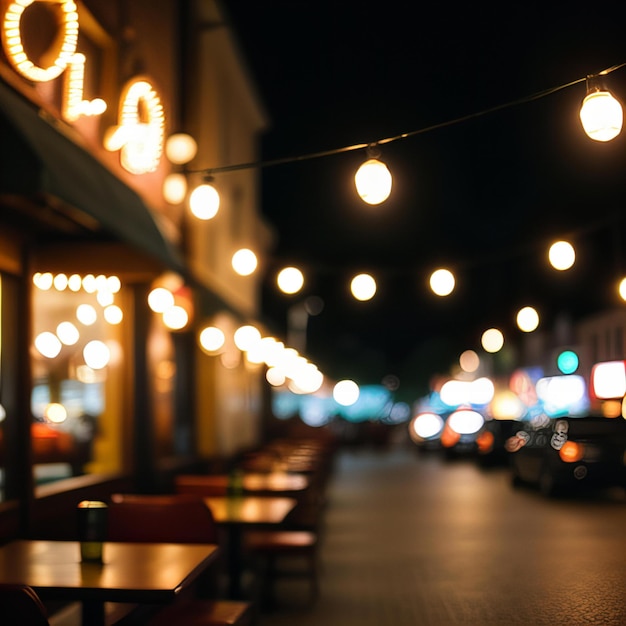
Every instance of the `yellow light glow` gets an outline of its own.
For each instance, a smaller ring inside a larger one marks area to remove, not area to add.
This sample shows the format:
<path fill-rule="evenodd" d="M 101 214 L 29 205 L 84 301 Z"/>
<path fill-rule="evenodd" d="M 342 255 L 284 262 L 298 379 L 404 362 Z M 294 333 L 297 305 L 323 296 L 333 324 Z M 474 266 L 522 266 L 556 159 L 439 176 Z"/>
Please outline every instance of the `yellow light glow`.
<path fill-rule="evenodd" d="M 376 281 L 370 274 L 359 274 L 352 279 L 350 288 L 353 296 L 360 301 L 367 301 L 373 298 L 377 289 Z"/>
<path fill-rule="evenodd" d="M 253 251 L 246 248 L 236 251 L 232 258 L 232 266 L 236 273 L 242 276 L 247 276 L 252 274 L 257 268 L 257 258 Z"/>
<path fill-rule="evenodd" d="M 43 291 L 47 291 L 53 286 L 54 278 L 53 274 L 49 272 L 43 273 L 38 273 L 33 276 L 33 281 L 36 287 Z"/>
<path fill-rule="evenodd" d="M 159 95 L 150 83 L 146 80 L 136 79 L 128 84 L 124 90 L 119 115 L 119 126 L 106 138 L 105 147 L 109 150 L 120 149 L 120 163 L 129 172 L 135 174 L 142 174 L 155 171 L 160 161 L 163 151 L 165 118 L 162 104 Z"/>
<path fill-rule="evenodd" d="M 108 365 L 111 356 L 109 348 L 104 342 L 97 340 L 93 340 L 88 342 L 83 349 L 83 356 L 86 365 L 92 369 L 97 370 L 102 369 Z"/>
<path fill-rule="evenodd" d="M 481 338 L 481 345 L 486 352 L 495 353 L 502 349 L 504 342 L 504 337 L 501 331 L 496 328 L 491 328 L 484 332 Z"/>
<path fill-rule="evenodd" d="M 62 322 L 57 326 L 56 333 L 61 342 L 65 345 L 74 345 L 78 342 L 80 335 L 78 330 L 75 325 L 68 321 L 64 321 L 66 322 Z"/>
<path fill-rule="evenodd" d="M 369 159 L 360 166 L 355 175 L 355 182 L 358 194 L 365 202 L 371 205 L 377 205 L 385 201 L 390 195 L 392 184 L 392 177 L 386 165 L 377 159 Z"/>
<path fill-rule="evenodd" d="M 95 309 L 92 305 L 88 304 L 82 304 L 77 307 L 76 312 L 76 317 L 82 324 L 86 326 L 90 326 L 94 324 L 97 319 L 97 313 Z"/>
<path fill-rule="evenodd" d="M 48 331 L 44 331 L 37 336 L 34 341 L 35 349 L 43 356 L 47 358 L 55 358 L 60 352 L 62 348 L 62 344 L 58 337 L 55 334 Z"/>
<path fill-rule="evenodd" d="M 63 291 L 67 288 L 68 284 L 68 280 L 67 275 L 61 273 L 54 276 L 53 282 L 54 288 L 58 291 Z"/>
<path fill-rule="evenodd" d="M 225 343 L 225 336 L 222 330 L 214 326 L 205 327 L 200 333 L 199 338 L 200 347 L 207 353 L 215 353 L 223 347 Z"/>
<path fill-rule="evenodd" d="M 619 294 L 622 299 L 626 301 L 626 278 L 624 278 L 620 281 L 618 289 L 619 293 Z"/>
<path fill-rule="evenodd" d="M 176 133 L 168 136 L 165 146 L 166 156 L 171 163 L 180 165 L 188 163 L 196 156 L 197 150 L 197 144 L 193 137 L 185 133 Z"/>
<path fill-rule="evenodd" d="M 580 112 L 580 116 L 581 122 L 586 134 L 592 139 L 596 141 L 604 142 L 612 140 L 621 132 L 623 120 L 623 113 L 621 104 L 607 91 L 599 90 L 588 94 L 583 101 Z"/>
<path fill-rule="evenodd" d="M 441 296 L 447 296 L 454 290 L 455 284 L 455 278 L 451 271 L 444 268 L 436 270 L 431 274 L 430 281 L 430 287 L 435 294 Z"/>
<path fill-rule="evenodd" d="M 82 280 L 80 275 L 76 274 L 72 274 L 68 279 L 68 288 L 73 292 L 80 292 L 82 285 Z"/>
<path fill-rule="evenodd" d="M 120 324 L 123 319 L 123 312 L 121 308 L 115 304 L 111 304 L 105 308 L 103 312 L 105 321 L 111 325 L 115 325 Z"/>
<path fill-rule="evenodd" d="M 234 343 L 239 350 L 246 351 L 260 341 L 261 337 L 260 331 L 255 327 L 251 325 L 244 325 L 237 329 L 234 334 Z"/>
<path fill-rule="evenodd" d="M 273 386 L 279 386 L 283 385 L 286 381 L 286 377 L 280 369 L 275 367 L 272 367 L 267 370 L 265 375 L 267 382 Z"/>
<path fill-rule="evenodd" d="M 165 200 L 170 204 L 179 204 L 183 202 L 187 193 L 187 180 L 185 175 L 181 173 L 171 173 L 164 179 L 163 188 L 163 195 Z"/>
<path fill-rule="evenodd" d="M 59 4 L 59 10 L 56 14 L 57 20 L 58 32 L 45 56 L 53 60 L 46 68 L 37 66 L 28 58 L 21 39 L 21 21 L 24 11 L 34 2 L 40 0 L 19 0 L 9 4 L 5 10 L 2 32 L 2 41 L 5 52 L 9 61 L 16 71 L 26 78 L 36 82 L 46 82 L 58 77 L 65 69 L 75 54 L 78 41 L 79 26 L 77 8 L 75 3 L 71 0 L 52 0 L 49 4 Z"/>
<path fill-rule="evenodd" d="M 51 403 L 46 406 L 44 412 L 44 416 L 47 421 L 54 424 L 58 424 L 62 423 L 66 420 L 68 416 L 66 408 L 62 404 L 58 403 Z"/>
<path fill-rule="evenodd" d="M 280 271 L 277 277 L 277 285 L 283 293 L 290 294 L 294 294 L 300 291 L 304 283 L 304 278 L 302 273 L 298 268 L 292 267 L 286 267 Z"/>
<path fill-rule="evenodd" d="M 62 111 L 63 117 L 69 121 L 74 121 L 83 116 L 95 116 L 100 115 L 106 111 L 107 106 L 105 101 L 99 98 L 88 100 L 83 100 L 84 86 L 84 70 L 86 61 L 86 57 L 81 53 L 77 53 L 72 56 L 64 75 L 64 94 Z"/>
<path fill-rule="evenodd" d="M 148 305 L 153 312 L 162 313 L 168 308 L 174 305 L 174 297 L 170 290 L 163 287 L 158 287 L 150 291 L 148 298 Z"/>
<path fill-rule="evenodd" d="M 569 269 L 574 265 L 575 259 L 575 251 L 572 245 L 566 241 L 557 241 L 551 245 L 548 256 L 551 264 L 555 269 L 562 271 Z"/>
<path fill-rule="evenodd" d="M 199 219 L 204 220 L 209 220 L 214 218 L 218 214 L 220 203 L 220 197 L 218 192 L 214 186 L 208 183 L 204 183 L 195 188 L 191 193 L 189 199 L 189 207 L 193 215 Z"/>
<path fill-rule="evenodd" d="M 459 364 L 462 370 L 468 373 L 472 373 L 476 371 L 480 364 L 480 359 L 477 353 L 473 350 L 466 350 L 460 355 L 459 360 Z"/>
<path fill-rule="evenodd" d="M 517 324 L 520 330 L 524 332 L 532 332 L 537 329 L 539 322 L 539 313 L 532 307 L 528 306 L 519 310 L 517 317 Z"/>
<path fill-rule="evenodd" d="M 187 324 L 189 320 L 189 316 L 187 312 L 182 306 L 174 305 L 163 311 L 163 322 L 168 329 L 173 330 L 182 330 Z"/>

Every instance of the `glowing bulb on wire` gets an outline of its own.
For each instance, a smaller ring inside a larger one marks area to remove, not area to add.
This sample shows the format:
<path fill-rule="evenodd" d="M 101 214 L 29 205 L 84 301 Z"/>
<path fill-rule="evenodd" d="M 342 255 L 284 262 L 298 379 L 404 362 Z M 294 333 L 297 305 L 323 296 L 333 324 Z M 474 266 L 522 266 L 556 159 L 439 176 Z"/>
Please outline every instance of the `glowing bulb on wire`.
<path fill-rule="evenodd" d="M 369 158 L 360 166 L 355 175 L 355 183 L 357 191 L 362 200 L 371 205 L 377 205 L 387 200 L 391 192 L 392 184 L 392 177 L 386 165 L 378 159 L 378 152 L 375 147 L 369 146 L 367 153 Z"/>

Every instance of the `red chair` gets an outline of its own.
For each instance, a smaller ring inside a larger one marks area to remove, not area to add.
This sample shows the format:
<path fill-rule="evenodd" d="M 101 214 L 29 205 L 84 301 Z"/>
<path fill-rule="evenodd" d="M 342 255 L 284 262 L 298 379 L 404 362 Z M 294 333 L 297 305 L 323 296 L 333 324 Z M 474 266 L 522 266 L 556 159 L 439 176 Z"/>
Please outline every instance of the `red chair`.
<path fill-rule="evenodd" d="M 201 543 L 218 544 L 218 532 L 211 513 L 200 497 L 192 495 L 169 495 L 113 494 L 108 511 L 108 539 L 112 541 L 145 542 Z M 149 626 L 172 626 L 178 624 L 189 626 L 246 626 L 253 623 L 255 615 L 252 603 L 240 601 L 216 600 L 193 597 L 160 609 L 145 622 Z"/>
<path fill-rule="evenodd" d="M 13 623 L 23 626 L 49 626 L 49 622 L 46 609 L 39 597 L 33 589 L 26 585 L 18 585 L 0 584 L 0 614 L 4 616 L 2 619 L 11 619 Z"/>
<path fill-rule="evenodd" d="M 145 542 L 201 543 L 218 544 L 218 532 L 210 510 L 198 496 L 190 495 L 169 495 L 113 494 L 108 512 L 108 538 L 112 541 Z"/>

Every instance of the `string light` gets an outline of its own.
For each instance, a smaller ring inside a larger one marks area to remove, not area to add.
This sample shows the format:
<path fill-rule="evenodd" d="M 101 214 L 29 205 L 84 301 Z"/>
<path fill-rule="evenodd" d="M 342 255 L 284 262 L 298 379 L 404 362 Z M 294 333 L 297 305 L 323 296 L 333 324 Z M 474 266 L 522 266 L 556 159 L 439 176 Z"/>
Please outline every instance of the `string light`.
<path fill-rule="evenodd" d="M 371 205 L 377 205 L 387 200 L 391 192 L 392 182 L 392 177 L 386 165 L 378 159 L 380 152 L 375 145 L 367 147 L 367 160 L 360 166 L 355 175 L 355 183 L 357 191 L 362 200 Z"/>
<path fill-rule="evenodd" d="M 590 75 L 587 79 L 587 95 L 583 101 L 580 112 L 581 122 L 586 133 L 590 138 L 596 141 L 605 142 L 612 140 L 621 132 L 623 120 L 623 113 L 621 105 L 611 93 L 598 84 L 598 77 Z"/>
<path fill-rule="evenodd" d="M 360 143 L 347 146 L 290 157 L 284 157 L 275 159 L 249 162 L 202 169 L 189 170 L 193 173 L 203 173 L 209 175 L 248 169 L 257 169 L 305 161 L 365 149 L 372 146 L 380 146 L 400 140 L 409 138 L 452 126 L 506 109 L 535 101 L 551 95 L 560 91 L 580 84 L 589 80 L 589 75 L 558 86 L 543 90 L 515 100 L 450 120 L 408 132 L 366 143 Z M 610 67 L 590 76 L 598 77 L 607 75 L 626 66 L 625 62 Z"/>

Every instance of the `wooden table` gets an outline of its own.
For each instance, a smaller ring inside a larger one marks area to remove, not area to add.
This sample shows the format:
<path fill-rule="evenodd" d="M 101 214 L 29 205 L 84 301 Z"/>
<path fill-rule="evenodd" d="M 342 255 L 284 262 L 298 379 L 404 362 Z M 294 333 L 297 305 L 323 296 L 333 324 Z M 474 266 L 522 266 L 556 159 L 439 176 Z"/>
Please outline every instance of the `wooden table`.
<path fill-rule="evenodd" d="M 103 564 L 80 562 L 80 542 L 68 541 L 17 540 L 0 547 L 0 583 L 25 584 L 33 587 L 43 600 L 66 601 L 80 601 L 82 605 L 82 625 L 87 626 L 102 626 L 105 622 L 104 602 L 123 602 L 143 604 L 165 604 L 174 602 L 180 592 L 186 589 L 211 564 L 217 553 L 217 546 L 200 544 L 136 543 L 108 542 L 104 544 Z"/>
<path fill-rule="evenodd" d="M 240 497 L 210 497 L 203 499 L 211 511 L 216 523 L 227 530 L 228 552 L 229 596 L 233 599 L 241 599 L 242 549 L 242 534 L 245 528 L 260 526 L 268 527 L 279 526 L 296 505 L 298 500 L 292 498 L 273 496 L 251 496 L 245 495 Z"/>
<path fill-rule="evenodd" d="M 310 477 L 303 474 L 282 472 L 245 472 L 242 478 L 242 485 L 244 492 L 248 492 L 248 495 L 279 495 L 296 497 L 300 493 L 305 491 L 310 483 Z M 177 489 L 179 493 L 195 493 L 202 494 L 204 488 L 207 497 L 215 490 L 214 494 L 227 493 L 230 478 L 228 474 L 200 474 L 196 475 L 181 475 L 177 477 Z"/>

